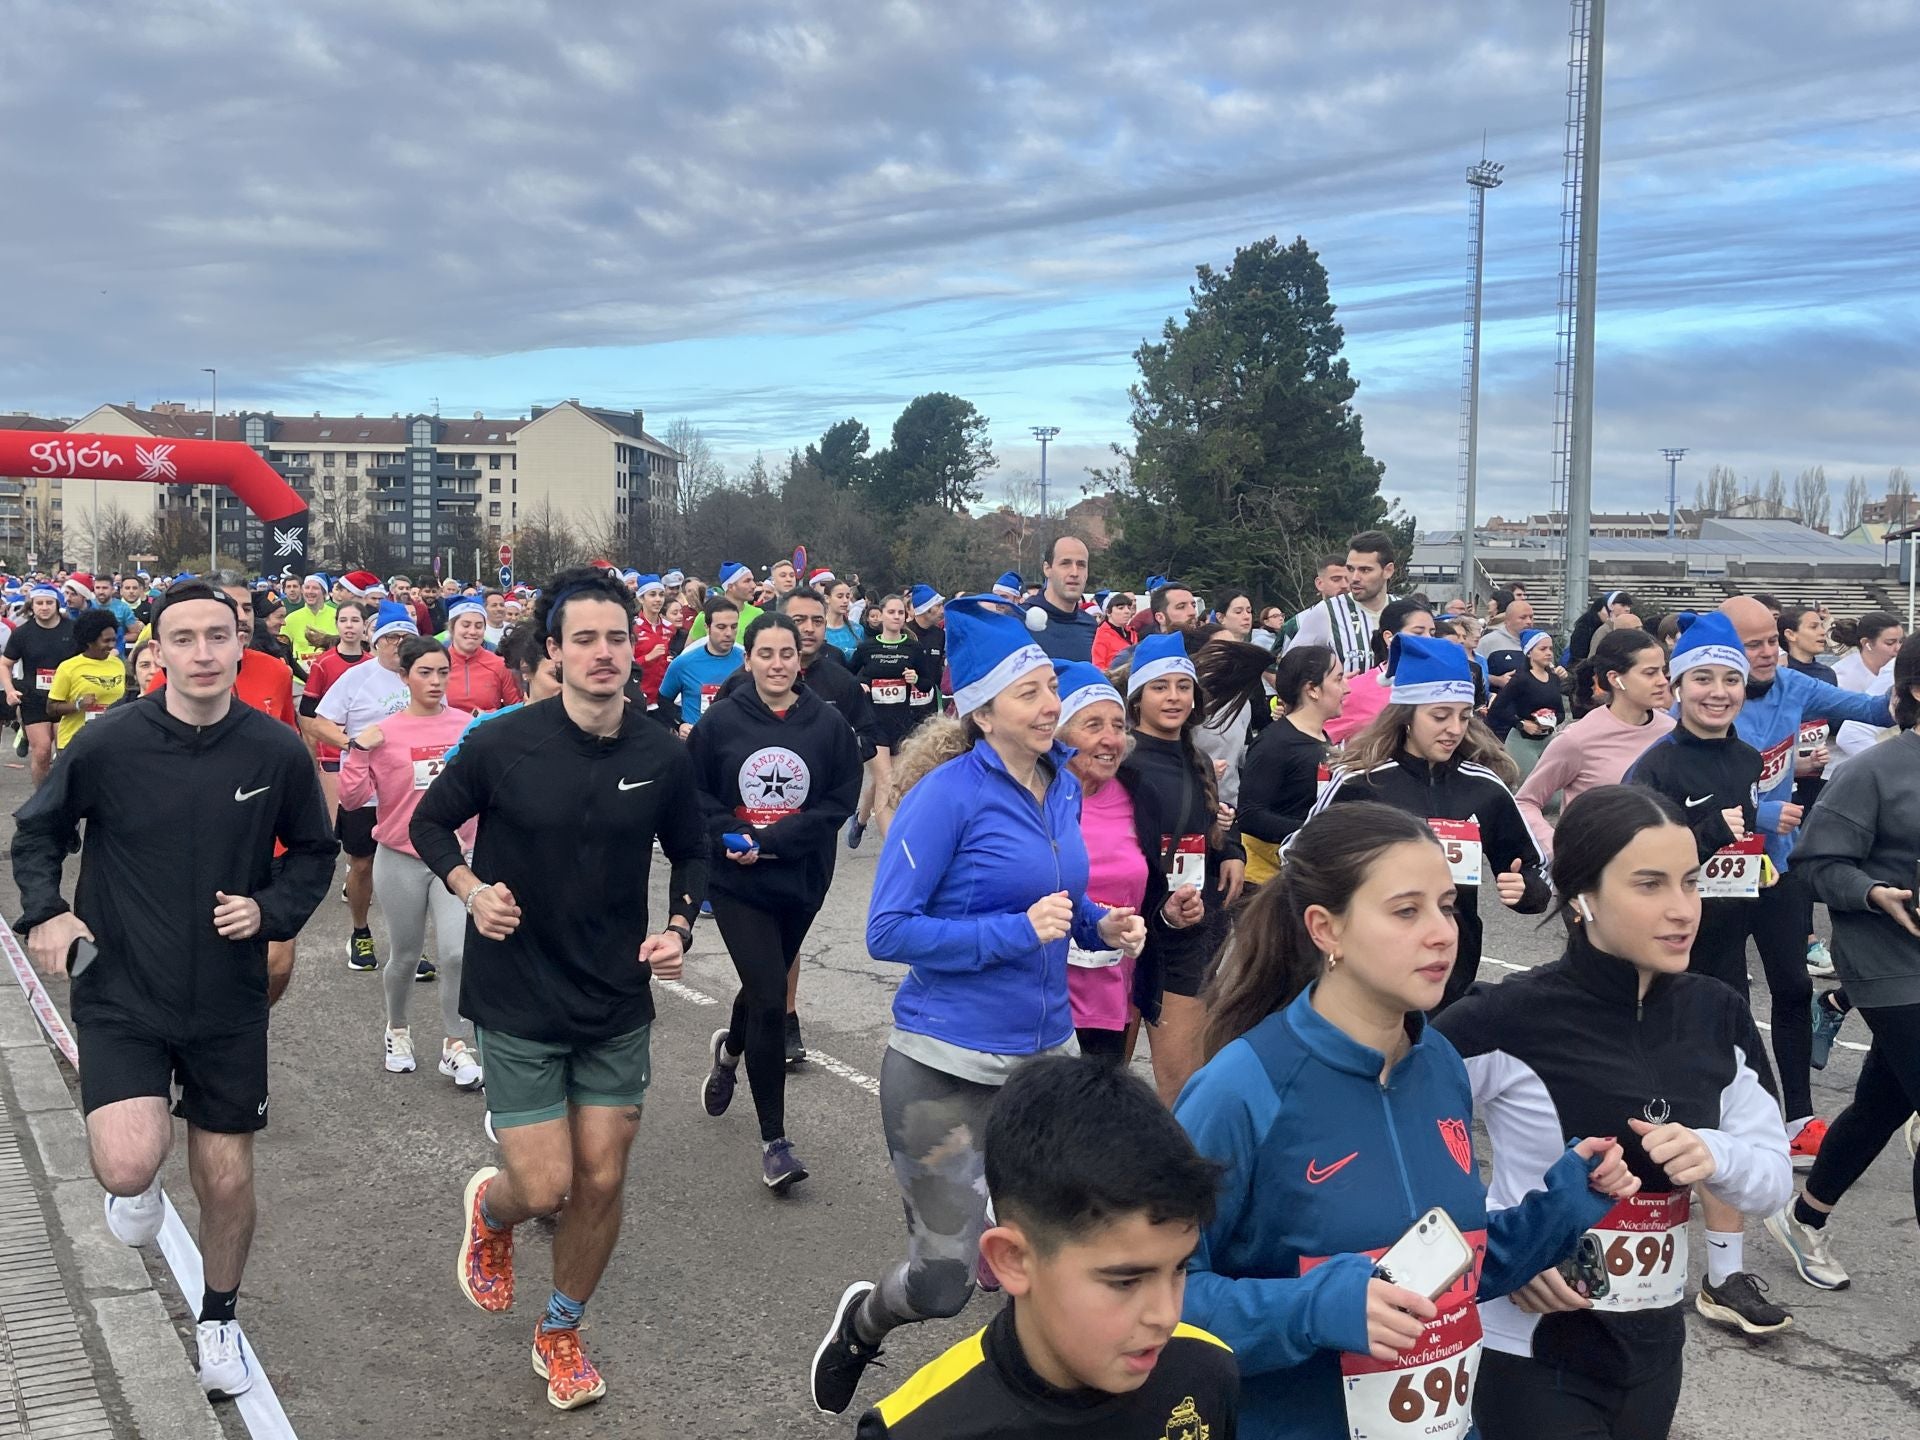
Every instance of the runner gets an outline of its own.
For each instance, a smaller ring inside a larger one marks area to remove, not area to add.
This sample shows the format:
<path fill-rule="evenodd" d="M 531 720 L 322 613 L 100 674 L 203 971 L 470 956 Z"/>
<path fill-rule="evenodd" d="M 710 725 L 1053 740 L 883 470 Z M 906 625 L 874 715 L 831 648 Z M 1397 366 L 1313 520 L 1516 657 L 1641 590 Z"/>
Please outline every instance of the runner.
<path fill-rule="evenodd" d="M 731 598 L 721 594 L 708 602 L 702 615 L 706 631 L 703 643 L 689 645 L 669 665 L 659 687 L 658 700 L 663 705 L 678 704 L 679 734 L 684 738 L 718 694 L 725 681 L 742 667 L 745 653 L 736 642 L 739 608 Z"/>
<path fill-rule="evenodd" d="M 1200 695 L 1204 701 L 1204 718 L 1192 734 L 1196 750 L 1214 766 L 1220 803 L 1230 808 L 1238 805 L 1242 766 L 1252 735 L 1267 724 L 1270 718 L 1264 675 L 1275 660 L 1269 650 L 1232 636 L 1232 631 L 1213 624 L 1188 632 L 1185 642 L 1195 665 Z"/>
<path fill-rule="evenodd" d="M 1866 612 L 1856 621 L 1837 621 L 1832 631 L 1835 640 L 1849 650 L 1834 662 L 1833 667 L 1840 688 L 1860 694 L 1885 694 L 1891 690 L 1893 678 L 1892 662 L 1906 636 L 1902 623 L 1891 614 L 1878 610 Z M 1852 758 L 1880 739 L 1882 732 L 1859 722 L 1848 721 L 1839 726 L 1832 739 L 1833 760 L 1827 773 L 1830 779 Z"/>
<path fill-rule="evenodd" d="M 544 638 L 531 622 L 522 621 L 506 632 L 501 649 L 501 657 L 514 673 L 525 700 L 472 716 L 461 733 L 460 741 L 446 753 L 449 761 L 458 753 L 459 746 L 483 723 L 517 712 L 526 706 L 553 698 L 561 692 L 558 662 L 547 655 Z"/>
<path fill-rule="evenodd" d="M 945 727 L 935 727 L 905 756 L 896 783 L 905 794 L 880 856 L 866 934 L 873 957 L 911 966 L 894 999 L 894 1027 L 880 1073 L 882 1122 L 908 1219 L 909 1259 L 888 1271 L 878 1285 L 858 1280 L 841 1295 L 811 1367 L 809 1392 L 821 1412 L 843 1414 L 887 1334 L 901 1325 L 958 1314 L 972 1294 L 987 1206 L 981 1148 L 987 1114 L 1006 1077 L 1032 1053 L 1072 1053 L 1074 1037 L 1066 973 L 1068 944 L 1137 951 L 1147 928 L 1137 915 L 1101 907 L 1087 895 L 1088 860 L 1079 829 L 1080 788 L 1054 735 L 1060 709 L 1052 665 L 1020 621 L 997 612 L 992 596 L 965 596 L 951 602 L 955 698 L 967 749 L 922 774 L 914 758 L 943 759 Z"/>
<path fill-rule="evenodd" d="M 408 608 L 395 601 L 382 602 L 372 620 L 373 661 L 350 668 L 328 687 L 307 727 L 318 740 L 344 752 L 350 738 L 405 708 L 412 701 L 409 689 L 400 672 L 399 649 L 405 639 L 417 637 L 417 624 Z M 348 858 L 347 896 L 352 926 L 347 951 L 348 969 L 365 973 L 380 967 L 369 923 L 373 888 L 372 872 L 377 846 L 373 831 L 377 815 L 373 805 L 354 810 L 340 809 L 335 818 L 341 846 Z M 422 956 L 420 978 L 432 978 L 433 968 Z"/>
<path fill-rule="evenodd" d="M 28 616 L 7 638 L 0 674 L 8 704 L 13 707 L 28 747 L 30 778 L 36 788 L 45 780 L 55 752 L 55 728 L 47 712 L 47 699 L 59 664 L 75 655 L 74 621 L 65 615 L 59 588 L 42 582 L 29 589 Z"/>
<path fill-rule="evenodd" d="M 1605 785 L 1569 804 L 1551 874 L 1569 941 L 1561 958 L 1495 985 L 1479 985 L 1437 1021 L 1437 1029 L 1461 1052 L 1492 1147 L 1491 1205 L 1509 1207 L 1539 1188 L 1570 1133 L 1618 1133 L 1638 1187 L 1589 1229 L 1608 1286 L 1589 1298 L 1548 1266 L 1513 1294 L 1481 1305 L 1488 1346 L 1473 1410 L 1484 1440 L 1533 1440 L 1540 1436 L 1651 1440 L 1667 1436 L 1681 1389 L 1690 1187 L 1706 1185 L 1742 1210 L 1770 1210 L 1792 1191 L 1786 1139 L 1751 1013 L 1721 985 L 1686 971 L 1701 912 L 1699 861 L 1682 805 L 1639 787 Z"/>
<path fill-rule="evenodd" d="M 1537 1193 L 1492 1214 L 1472 1153 L 1473 1098 L 1457 1053 L 1421 1013 L 1439 1008 L 1457 955 L 1451 868 L 1431 830 L 1403 810 L 1364 803 L 1316 813 L 1299 834 L 1280 876 L 1251 900 L 1209 992 L 1208 1058 L 1174 1108 L 1202 1154 L 1225 1168 L 1218 1210 L 1191 1263 L 1183 1316 L 1233 1347 L 1243 1373 L 1241 1437 L 1464 1437 L 1482 1351 L 1476 1304 L 1517 1289 L 1564 1255 L 1631 1182 L 1616 1144 L 1590 1138 L 1558 1155 Z M 1464 1271 L 1433 1300 L 1380 1274 L 1375 1262 L 1437 1208 L 1461 1235 Z"/>
<path fill-rule="evenodd" d="M 1516 801 L 1542 851 L 1551 856 L 1554 830 L 1543 812 L 1560 795 L 1564 806 L 1596 786 L 1618 784 L 1642 751 L 1673 729 L 1674 720 L 1666 711 L 1672 700 L 1665 649 L 1646 631 L 1620 630 L 1603 637 L 1591 658 L 1576 668 L 1576 691 L 1597 687 L 1608 693 L 1608 703 L 1591 710 L 1560 731 L 1516 793 Z"/>
<path fill-rule="evenodd" d="M 751 601 L 757 587 L 752 569 L 738 561 L 723 561 L 718 572 L 720 591 L 735 601 L 739 609 L 739 624 L 742 630 L 763 611 Z M 703 613 L 695 622 L 687 640 L 689 644 L 705 637 L 705 617 Z"/>
<path fill-rule="evenodd" d="M 1475 979 L 1482 949 L 1483 925 L 1478 912 L 1478 896 L 1489 874 L 1499 902 L 1522 914 L 1544 912 L 1551 897 L 1542 856 L 1508 790 L 1514 763 L 1471 710 L 1472 681 L 1466 655 L 1449 641 L 1404 634 L 1395 638 L 1389 658 L 1390 704 L 1363 732 L 1351 740 L 1314 812 L 1352 801 L 1378 800 L 1426 820 L 1443 844 L 1459 891 L 1455 903 L 1459 927 L 1458 963 L 1448 979 L 1442 1005 L 1451 1004 Z"/>
<path fill-rule="evenodd" d="M 1254 607 L 1251 597 L 1244 592 L 1235 590 L 1215 602 L 1214 611 L 1219 623 L 1234 640 L 1246 643 L 1253 643 L 1254 620 Z"/>
<path fill-rule="evenodd" d="M 809 1175 L 787 1136 L 785 1108 L 785 1026 L 789 979 L 797 968 L 799 951 L 832 881 L 837 832 L 858 802 L 862 770 L 860 749 L 850 725 L 811 689 L 801 688 L 800 632 L 791 617 L 765 614 L 749 627 L 744 648 L 747 683 L 716 702 L 690 736 L 689 748 L 710 842 L 710 892 L 715 921 L 740 979 L 729 1024 L 710 1037 L 711 1070 L 702 1085 L 702 1103 L 709 1116 L 724 1116 L 733 1098 L 743 1054 L 760 1130 L 763 1182 L 780 1195 Z M 804 601 L 824 618 L 824 604 L 815 593 L 795 590 L 782 603 Z"/>
<path fill-rule="evenodd" d="M 1791 670 L 1830 685 L 1839 685 L 1837 672 L 1827 664 L 1829 631 L 1824 607 L 1788 606 L 1778 616 L 1781 653 Z M 1796 742 L 1792 799 L 1806 813 L 1819 797 L 1832 753 L 1833 724 L 1818 716 L 1803 720 Z M 1809 925 L 1805 960 L 1810 976 L 1829 978 L 1836 972 L 1828 948 L 1812 930 L 1812 902 L 1809 896 L 1806 907 Z"/>
<path fill-rule="evenodd" d="M 1381 613 L 1369 643 L 1369 668 L 1347 676 L 1345 701 L 1339 714 L 1329 718 L 1327 735 L 1334 744 L 1342 744 L 1368 727 L 1387 707 L 1392 686 L 1387 665 L 1392 640 L 1399 635 L 1432 636 L 1436 633 L 1436 622 L 1429 605 L 1418 599 L 1408 598 L 1390 602 Z"/>
<path fill-rule="evenodd" d="M 91 1165 L 106 1191 L 106 1223 L 123 1244 L 149 1244 L 166 1215 L 158 1177 L 173 1139 L 168 1097 L 176 1079 L 189 1135 L 188 1166 L 200 1208 L 199 1244 L 206 1274 L 196 1330 L 201 1384 L 214 1398 L 242 1393 L 252 1384 L 234 1308 L 254 1227 L 253 1134 L 268 1121 L 268 941 L 293 939 L 325 893 L 336 852 L 309 757 L 295 734 L 233 698 L 242 648 L 234 603 L 204 581 L 173 585 L 155 608 L 153 624 L 171 679 L 160 695 L 82 729 L 38 792 L 16 814 L 13 860 L 29 954 L 45 976 L 65 975 L 76 941 L 97 945 L 98 958 L 74 979 L 71 993 Z M 82 853 L 73 907 L 60 896 L 62 863 L 75 847 Z M 154 804 L 155 783 L 165 784 L 169 802 Z"/>
<path fill-rule="evenodd" d="M 646 574 L 638 577 L 635 594 L 639 609 L 634 621 L 634 661 L 646 712 L 662 724 L 677 731 L 677 717 L 670 707 L 663 709 L 659 701 L 659 690 L 672 658 L 673 632 L 664 619 L 666 590 L 658 575 Z"/>
<path fill-rule="evenodd" d="M 407 1013 L 409 985 L 417 979 L 417 956 L 423 955 L 428 921 L 432 921 L 439 960 L 443 1042 L 438 1069 L 461 1090 L 477 1090 L 482 1084 L 481 1063 L 469 1045 L 471 1030 L 458 1009 L 466 913 L 417 855 L 408 832 L 413 812 L 443 768 L 448 750 L 458 741 L 471 717 L 444 703 L 451 669 L 446 651 L 435 638 L 410 637 L 402 641 L 397 660 L 411 700 L 407 708 L 358 732 L 350 742 L 340 770 L 340 805 L 349 812 L 370 801 L 375 802 L 373 880 L 392 941 L 384 976 L 383 1065 L 388 1073 L 410 1073 L 417 1067 Z M 469 824 L 459 832 L 462 849 L 472 851 L 474 828 Z"/>
<path fill-rule="evenodd" d="M 1306 645 L 1290 649 L 1275 668 L 1274 688 L 1285 714 L 1265 730 L 1247 753 L 1235 821 L 1247 856 L 1247 884 L 1253 886 L 1268 883 L 1280 870 L 1279 846 L 1304 824 L 1330 774 L 1327 723 L 1341 714 L 1348 683 L 1330 646 Z"/>
<path fill-rule="evenodd" d="M 1504 601 L 1498 616 L 1500 623 L 1486 630 L 1476 647 L 1476 655 L 1487 668 L 1489 686 L 1496 691 L 1507 685 L 1511 670 L 1495 674 L 1492 662 L 1495 656 L 1510 651 L 1524 654 L 1521 638 L 1534 628 L 1532 606 L 1523 594 L 1518 593 Z M 1496 591 L 1496 604 L 1501 601 Z"/>
<path fill-rule="evenodd" d="M 1317 563 L 1313 584 L 1319 600 L 1310 604 L 1307 608 L 1338 595 L 1343 595 L 1348 591 L 1349 581 L 1345 554 L 1331 554 L 1322 556 Z M 1298 631 L 1303 609 L 1284 622 L 1280 632 L 1283 648 L 1291 644 Z"/>
<path fill-rule="evenodd" d="M 341 765 L 341 749 L 324 741 L 313 722 L 321 699 L 342 675 L 368 658 L 364 643 L 369 607 L 365 601 L 348 598 L 331 611 L 330 618 L 335 626 L 335 644 L 316 651 L 298 706 L 302 733 L 313 746 L 330 815 L 338 809 L 338 776 Z"/>
<path fill-rule="evenodd" d="M 46 714 L 57 722 L 56 748 L 65 749 L 87 723 L 104 716 L 124 696 L 128 677 L 126 664 L 114 653 L 116 626 L 112 613 L 98 608 L 82 615 L 73 625 L 73 638 L 80 652 L 60 663 L 47 693 Z"/>
<path fill-rule="evenodd" d="M 1100 616 L 1083 605 L 1089 568 L 1089 551 L 1084 541 L 1070 535 L 1058 535 L 1049 543 L 1043 559 L 1044 587 L 1030 602 L 1025 614 L 1029 628 L 1037 633 L 1040 646 L 1052 659 L 1090 663 L 1094 641 L 1100 628 Z"/>
<path fill-rule="evenodd" d="M 938 676 L 929 678 L 933 663 L 906 630 L 907 604 L 900 594 L 889 594 L 878 605 L 880 629 L 858 646 L 850 668 L 868 695 L 875 714 L 877 748 L 874 768 L 860 797 L 857 811 L 847 822 L 846 838 L 849 848 L 858 848 L 869 822 L 877 819 L 884 837 L 889 816 L 885 803 L 889 792 L 892 758 L 922 716 L 916 712 L 915 699 L 925 685 L 938 689 Z"/>
<path fill-rule="evenodd" d="M 1130 628 L 1137 610 L 1135 598 L 1127 592 L 1103 592 L 1099 601 L 1103 620 L 1092 643 L 1091 663 L 1104 671 L 1110 669 L 1117 658 L 1136 642 Z"/>
<path fill-rule="evenodd" d="M 861 637 L 851 618 L 853 592 L 850 583 L 830 575 L 815 586 L 826 602 L 828 623 L 827 640 L 847 662 L 851 662 L 857 649 Z"/>
<path fill-rule="evenodd" d="M 1543 630 L 1530 629 L 1522 633 L 1518 660 L 1504 671 L 1508 677 L 1487 711 L 1488 728 L 1505 744 L 1523 779 L 1537 762 L 1547 742 L 1566 716 L 1562 686 L 1567 673 L 1553 662 L 1554 638 Z M 1489 677 L 1504 670 L 1501 662 L 1510 658 L 1511 652 L 1504 652 L 1489 664 Z"/>
<path fill-rule="evenodd" d="M 1150 594 L 1150 633 L 1164 634 L 1180 634 L 1199 623 L 1199 609 L 1197 597 L 1189 586 L 1180 581 L 1165 581 Z"/>
<path fill-rule="evenodd" d="M 1348 674 L 1356 673 L 1371 664 L 1371 638 L 1391 597 L 1387 587 L 1395 572 L 1395 552 L 1391 538 L 1382 531 L 1368 530 L 1349 539 L 1345 566 L 1348 584 L 1296 615 L 1294 632 L 1286 648 L 1299 644 L 1323 644 L 1335 650 Z"/>
<path fill-rule="evenodd" d="M 534 618 L 561 670 L 562 693 L 474 729 L 419 803 L 409 830 L 416 852 L 463 903 L 469 918 L 460 1009 L 475 1025 L 503 1164 L 477 1170 L 464 1187 L 457 1273 L 462 1292 L 484 1311 L 503 1313 L 514 1301 L 513 1228 L 523 1220 L 560 1211 L 553 1242 L 554 1288 L 533 1339 L 533 1366 L 556 1409 L 572 1409 L 603 1397 L 606 1384 L 582 1347 L 578 1326 L 617 1240 L 626 1167 L 650 1079 L 651 978 L 678 979 L 706 881 L 706 841 L 686 750 L 624 699 L 633 659 L 633 600 L 619 579 L 591 566 L 562 571 L 540 593 Z M 669 924 L 649 934 L 648 885 L 656 836 L 672 865 Z M 476 816 L 480 823 L 470 866 L 457 832 Z"/>
<path fill-rule="evenodd" d="M 492 711 L 519 702 L 523 698 L 515 677 L 499 656 L 486 648 L 486 608 L 479 600 L 462 597 L 449 601 L 446 607 L 447 657 L 451 669 L 446 690 L 446 703 L 453 709 L 470 715 Z"/>

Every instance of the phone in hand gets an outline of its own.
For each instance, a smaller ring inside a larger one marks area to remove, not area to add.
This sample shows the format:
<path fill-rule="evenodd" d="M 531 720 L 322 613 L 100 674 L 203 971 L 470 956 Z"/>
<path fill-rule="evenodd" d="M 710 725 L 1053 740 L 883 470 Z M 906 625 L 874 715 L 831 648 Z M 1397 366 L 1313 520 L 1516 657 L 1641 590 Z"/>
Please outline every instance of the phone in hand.
<path fill-rule="evenodd" d="M 98 949 L 95 942 L 85 937 L 77 937 L 69 948 L 67 969 L 70 980 L 77 978 L 98 958 Z"/>
<path fill-rule="evenodd" d="M 1557 1266 L 1558 1273 L 1576 1293 L 1591 1301 L 1597 1301 L 1606 1297 L 1610 1289 L 1609 1275 L 1600 1238 L 1591 1230 L 1580 1236 L 1573 1253 Z"/>
<path fill-rule="evenodd" d="M 749 836 L 743 833 L 727 833 L 722 836 L 723 843 L 729 852 L 739 854 L 750 853 L 756 846 L 756 842 Z"/>
<path fill-rule="evenodd" d="M 1436 1300 L 1473 1267 L 1474 1251 L 1446 1211 L 1436 1207 L 1424 1213 L 1376 1263 L 1374 1276 Z"/>

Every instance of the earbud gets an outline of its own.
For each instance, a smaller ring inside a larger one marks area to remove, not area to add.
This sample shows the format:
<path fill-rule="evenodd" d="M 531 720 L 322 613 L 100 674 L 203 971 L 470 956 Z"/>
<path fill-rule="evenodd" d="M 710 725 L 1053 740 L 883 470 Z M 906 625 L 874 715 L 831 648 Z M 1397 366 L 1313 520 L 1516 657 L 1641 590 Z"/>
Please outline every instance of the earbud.
<path fill-rule="evenodd" d="M 1592 923 L 1594 919 L 1593 913 L 1586 897 L 1582 895 L 1575 898 L 1575 903 L 1585 921 Z"/>

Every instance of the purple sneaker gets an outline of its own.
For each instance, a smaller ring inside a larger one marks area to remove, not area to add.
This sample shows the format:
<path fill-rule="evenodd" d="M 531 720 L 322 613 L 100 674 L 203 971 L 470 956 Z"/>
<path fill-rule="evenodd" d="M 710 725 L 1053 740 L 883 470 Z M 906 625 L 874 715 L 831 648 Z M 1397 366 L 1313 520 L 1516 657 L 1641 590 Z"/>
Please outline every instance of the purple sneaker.
<path fill-rule="evenodd" d="M 776 1194 L 784 1194 L 794 1185 L 808 1177 L 808 1170 L 793 1152 L 791 1142 L 783 1137 L 766 1146 L 763 1155 L 763 1181 Z"/>

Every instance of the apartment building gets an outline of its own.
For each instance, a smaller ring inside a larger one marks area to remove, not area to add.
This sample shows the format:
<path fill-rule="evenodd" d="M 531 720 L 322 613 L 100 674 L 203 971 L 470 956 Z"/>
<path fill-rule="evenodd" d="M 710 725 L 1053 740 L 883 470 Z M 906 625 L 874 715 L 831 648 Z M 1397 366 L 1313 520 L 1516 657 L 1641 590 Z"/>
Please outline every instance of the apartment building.
<path fill-rule="evenodd" d="M 0 477 L 0 562 L 20 566 L 37 563 L 26 558 L 43 552 L 52 557 L 60 553 L 64 520 L 62 480 L 50 477 Z M 23 411 L 0 415 L 0 429 L 60 433 L 69 429 L 72 421 L 34 416 Z"/>

